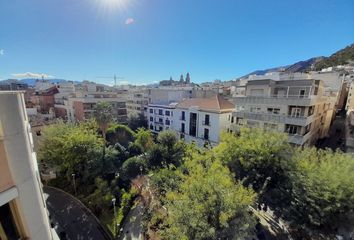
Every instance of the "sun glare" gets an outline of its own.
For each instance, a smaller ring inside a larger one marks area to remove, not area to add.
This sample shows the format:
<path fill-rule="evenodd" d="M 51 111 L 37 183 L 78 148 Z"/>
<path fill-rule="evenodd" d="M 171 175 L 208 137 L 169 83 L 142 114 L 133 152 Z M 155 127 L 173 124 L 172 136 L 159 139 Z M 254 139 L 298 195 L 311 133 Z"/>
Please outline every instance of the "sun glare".
<path fill-rule="evenodd" d="M 125 10 L 127 8 L 128 0 L 96 0 L 101 7 L 106 11 L 104 12 L 110 12 L 118 10 Z"/>

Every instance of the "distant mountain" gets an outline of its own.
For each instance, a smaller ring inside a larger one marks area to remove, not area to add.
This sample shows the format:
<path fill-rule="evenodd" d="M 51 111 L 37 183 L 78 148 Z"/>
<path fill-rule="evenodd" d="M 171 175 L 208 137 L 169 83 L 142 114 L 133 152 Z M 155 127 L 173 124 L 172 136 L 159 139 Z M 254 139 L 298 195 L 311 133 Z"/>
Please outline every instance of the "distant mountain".
<path fill-rule="evenodd" d="M 29 79 L 21 79 L 20 81 L 24 83 L 26 83 L 31 86 L 34 86 L 36 81 L 39 79 L 31 78 L 27 78 Z M 51 83 L 57 84 L 55 83 L 61 83 L 66 82 L 71 80 L 59 79 L 45 79 L 47 80 Z"/>
<path fill-rule="evenodd" d="M 300 61 L 290 65 L 277 67 L 263 70 L 257 70 L 239 78 L 244 78 L 253 75 L 263 75 L 267 73 L 274 72 L 303 72 L 312 70 L 319 71 L 324 68 L 333 67 L 333 66 L 349 64 L 350 63 L 354 63 L 354 43 L 345 48 L 340 50 L 328 57 L 324 57 L 322 56 L 318 57 L 314 57 L 304 61 Z"/>
<path fill-rule="evenodd" d="M 340 65 L 344 65 L 352 63 L 354 63 L 354 43 L 345 48 L 340 50 L 328 57 L 325 57 L 321 60 L 316 63 L 315 62 L 314 69 L 316 70 L 320 70 L 324 68 L 332 67 Z"/>

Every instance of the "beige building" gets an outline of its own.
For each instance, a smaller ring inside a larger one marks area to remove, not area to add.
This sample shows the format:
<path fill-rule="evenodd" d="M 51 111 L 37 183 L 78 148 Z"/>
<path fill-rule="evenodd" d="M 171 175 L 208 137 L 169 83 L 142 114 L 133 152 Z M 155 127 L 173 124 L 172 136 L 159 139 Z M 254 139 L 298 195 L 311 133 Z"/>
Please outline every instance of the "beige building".
<path fill-rule="evenodd" d="M 109 102 L 112 106 L 113 110 L 113 114 L 118 122 L 125 123 L 127 120 L 127 116 L 126 101 L 125 97 L 121 96 L 117 93 L 111 92 L 94 92 L 90 93 L 84 92 L 77 92 L 79 93 L 72 94 L 65 100 L 61 102 L 57 102 L 54 106 L 55 108 L 56 116 L 72 122 L 83 121 L 89 119 L 93 116 L 95 105 L 99 102 Z"/>
<path fill-rule="evenodd" d="M 146 115 L 146 113 L 148 102 L 148 90 L 146 89 L 135 89 L 133 90 L 128 90 L 126 105 L 128 115 L 137 115 L 142 114 Z"/>
<path fill-rule="evenodd" d="M 35 153 L 33 150 L 33 142 L 30 127 L 26 113 L 23 94 L 19 92 L 0 92 L 0 193 L 0 239 L 24 239 L 43 240 L 58 239 L 56 234 L 51 230 L 44 197 Z"/>
<path fill-rule="evenodd" d="M 289 137 L 289 142 L 297 145 L 314 144 L 318 139 L 326 137 L 331 123 L 337 98 L 326 95 L 322 80 L 307 79 L 303 80 L 281 80 L 277 81 L 268 79 L 250 81 L 246 84 L 244 96 L 239 95 L 233 99 L 236 106 L 233 116 L 230 120 L 232 124 L 230 131 L 237 131 L 243 126 L 260 128 L 288 133 Z"/>

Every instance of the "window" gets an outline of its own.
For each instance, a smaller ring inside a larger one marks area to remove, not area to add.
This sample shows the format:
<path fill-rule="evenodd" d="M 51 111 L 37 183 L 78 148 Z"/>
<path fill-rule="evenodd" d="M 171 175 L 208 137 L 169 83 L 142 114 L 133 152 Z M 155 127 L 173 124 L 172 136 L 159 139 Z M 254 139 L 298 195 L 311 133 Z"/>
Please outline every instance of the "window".
<path fill-rule="evenodd" d="M 295 108 L 291 108 L 291 116 L 294 117 L 300 117 L 301 115 L 301 108 L 293 107 Z"/>
<path fill-rule="evenodd" d="M 263 96 L 264 94 L 264 89 L 251 89 L 250 94 L 252 96 Z"/>
<path fill-rule="evenodd" d="M 310 106 L 308 110 L 308 116 L 309 116 L 313 115 L 315 107 L 314 106 Z"/>
<path fill-rule="evenodd" d="M 298 126 L 294 125 L 287 125 L 286 132 L 288 132 L 290 134 L 299 134 L 300 130 L 300 128 Z"/>
<path fill-rule="evenodd" d="M 299 92 L 299 97 L 302 98 L 305 96 L 305 90 L 303 89 L 302 88 Z"/>
<path fill-rule="evenodd" d="M 170 120 L 168 119 L 165 120 L 165 125 L 170 125 Z"/>
<path fill-rule="evenodd" d="M 150 117 L 150 121 L 153 122 L 153 117 Z"/>
<path fill-rule="evenodd" d="M 150 129 L 153 130 L 153 125 L 150 124 Z"/>
<path fill-rule="evenodd" d="M 231 119 L 231 123 L 234 123 L 234 117 L 232 115 Z"/>
<path fill-rule="evenodd" d="M 241 125 L 245 124 L 244 123 L 244 119 L 239 117 L 237 117 L 236 120 L 236 124 Z"/>
<path fill-rule="evenodd" d="M 14 214 L 12 208 L 9 203 L 6 204 L 1 206 L 0 209 L 0 239 L 22 239 L 19 233 L 17 226 L 16 226 Z"/>
<path fill-rule="evenodd" d="M 261 109 L 260 107 L 254 107 L 254 106 L 250 108 L 250 112 L 254 113 L 258 113 L 262 110 Z"/>
<path fill-rule="evenodd" d="M 280 112 L 280 108 L 267 108 L 267 113 L 270 114 L 279 114 Z"/>
<path fill-rule="evenodd" d="M 210 121 L 209 121 L 210 119 L 210 115 L 206 114 L 205 117 L 204 125 L 210 125 Z"/>
<path fill-rule="evenodd" d="M 159 115 L 163 115 L 163 110 L 161 109 L 159 109 L 158 112 Z"/>
<path fill-rule="evenodd" d="M 244 111 L 245 109 L 245 107 L 243 106 L 236 106 L 236 111 Z"/>
<path fill-rule="evenodd" d="M 170 116 L 170 111 L 165 111 L 165 115 L 168 116 Z"/>
<path fill-rule="evenodd" d="M 184 134 L 180 134 L 180 139 L 184 139 L 185 137 L 185 135 Z"/>
<path fill-rule="evenodd" d="M 183 110 L 182 113 L 181 120 L 185 120 L 185 112 Z"/>
<path fill-rule="evenodd" d="M 181 132 L 184 133 L 185 131 L 185 124 L 183 123 L 181 123 Z"/>
<path fill-rule="evenodd" d="M 153 109 L 149 109 L 149 112 L 152 113 L 153 113 Z"/>
<path fill-rule="evenodd" d="M 195 137 L 197 133 L 197 114 L 195 113 L 190 113 L 190 117 L 189 132 L 190 135 Z"/>
<path fill-rule="evenodd" d="M 163 119 L 161 118 L 159 118 L 159 123 L 163 123 Z"/>
<path fill-rule="evenodd" d="M 159 131 L 162 131 L 163 129 L 163 127 L 161 126 L 159 126 Z"/>
<path fill-rule="evenodd" d="M 209 129 L 205 128 L 204 131 L 204 138 L 205 140 L 209 140 Z"/>

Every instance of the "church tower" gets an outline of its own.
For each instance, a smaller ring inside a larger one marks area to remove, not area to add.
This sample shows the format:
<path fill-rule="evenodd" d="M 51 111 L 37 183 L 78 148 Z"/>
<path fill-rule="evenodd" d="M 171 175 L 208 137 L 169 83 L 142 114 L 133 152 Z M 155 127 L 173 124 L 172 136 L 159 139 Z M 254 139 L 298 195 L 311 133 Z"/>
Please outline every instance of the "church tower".
<path fill-rule="evenodd" d="M 189 84 L 190 82 L 190 75 L 191 74 L 187 73 L 186 78 L 186 83 Z"/>

